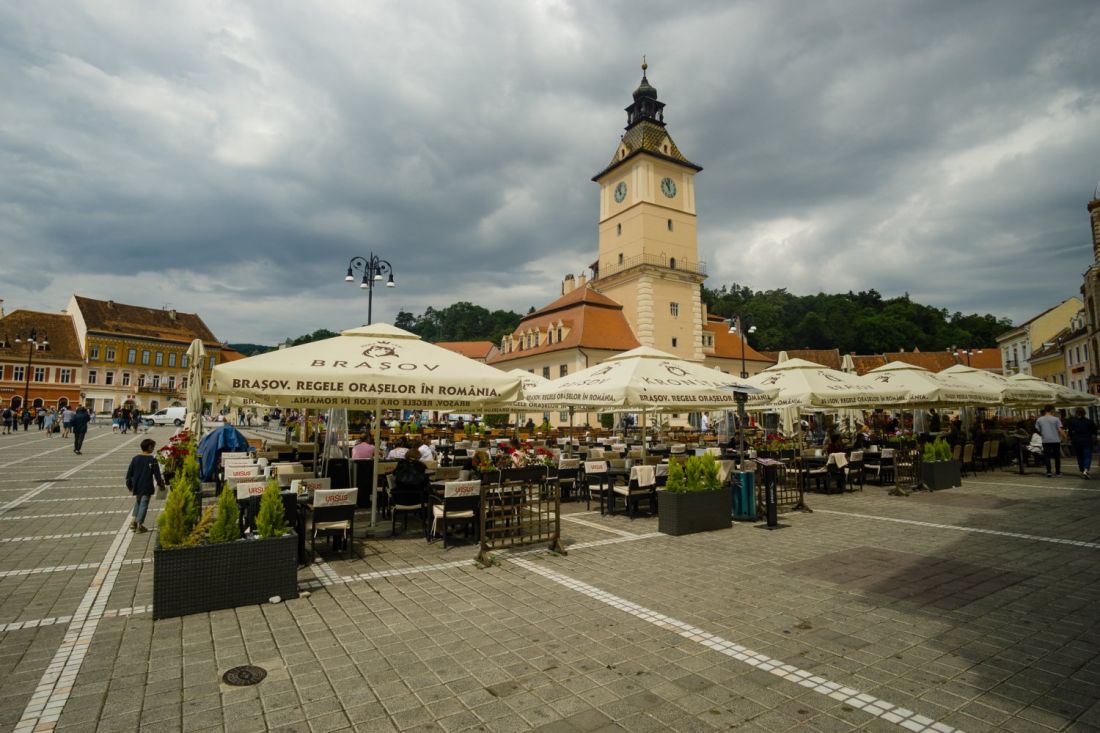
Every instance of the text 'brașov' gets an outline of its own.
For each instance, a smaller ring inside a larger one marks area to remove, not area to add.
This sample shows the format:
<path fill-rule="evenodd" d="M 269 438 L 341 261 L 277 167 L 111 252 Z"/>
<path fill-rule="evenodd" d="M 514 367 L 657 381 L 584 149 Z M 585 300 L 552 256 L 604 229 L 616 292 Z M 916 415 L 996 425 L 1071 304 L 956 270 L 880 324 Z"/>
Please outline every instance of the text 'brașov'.
<path fill-rule="evenodd" d="M 323 367 L 357 369 L 373 369 L 381 371 L 396 369 L 403 371 L 414 371 L 419 370 L 434 371 L 439 368 L 439 364 L 421 364 L 409 362 L 399 362 L 381 361 L 375 362 L 365 361 L 354 364 L 344 360 L 334 360 L 330 362 L 326 360 L 313 360 L 310 367 Z"/>

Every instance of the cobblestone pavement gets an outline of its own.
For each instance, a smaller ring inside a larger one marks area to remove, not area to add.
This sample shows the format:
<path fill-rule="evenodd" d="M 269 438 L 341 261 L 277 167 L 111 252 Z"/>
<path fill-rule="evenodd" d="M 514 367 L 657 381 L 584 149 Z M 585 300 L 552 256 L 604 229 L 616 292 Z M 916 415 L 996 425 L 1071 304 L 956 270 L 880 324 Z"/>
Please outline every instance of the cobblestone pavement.
<path fill-rule="evenodd" d="M 140 436 L 118 436 L 99 426 L 76 457 L 67 441 L 33 432 L 0 437 L 0 730 L 197 731 L 478 730 L 482 731 L 711 730 L 1100 730 L 1100 569 L 1100 483 L 993 471 L 968 478 L 961 489 L 897 498 L 876 487 L 840 496 L 810 496 L 814 512 L 785 515 L 783 531 L 767 532 L 740 523 L 731 530 L 677 538 L 656 534 L 656 520 L 600 516 L 572 503 L 562 521 L 569 554 L 505 553 L 494 567 L 477 569 L 470 544 L 445 550 L 416 532 L 363 539 L 350 560 L 332 554 L 299 575 L 310 596 L 287 602 L 152 622 L 152 537 L 127 531 L 129 503 L 121 478 Z M 269 670 L 258 686 L 235 688 L 220 683 L 221 672 L 247 662 Z"/>

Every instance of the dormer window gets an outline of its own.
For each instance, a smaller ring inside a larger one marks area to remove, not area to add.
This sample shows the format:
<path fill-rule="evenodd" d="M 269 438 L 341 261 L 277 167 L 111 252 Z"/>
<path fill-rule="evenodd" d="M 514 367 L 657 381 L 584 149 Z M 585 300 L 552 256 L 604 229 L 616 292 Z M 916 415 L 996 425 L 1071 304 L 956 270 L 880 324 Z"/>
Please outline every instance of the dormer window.
<path fill-rule="evenodd" d="M 618 256 L 618 264 L 620 265 L 624 264 L 624 257 L 623 253 L 619 253 Z"/>
<path fill-rule="evenodd" d="M 675 258 L 670 258 L 669 263 L 669 268 L 672 269 L 676 269 L 677 264 Z"/>

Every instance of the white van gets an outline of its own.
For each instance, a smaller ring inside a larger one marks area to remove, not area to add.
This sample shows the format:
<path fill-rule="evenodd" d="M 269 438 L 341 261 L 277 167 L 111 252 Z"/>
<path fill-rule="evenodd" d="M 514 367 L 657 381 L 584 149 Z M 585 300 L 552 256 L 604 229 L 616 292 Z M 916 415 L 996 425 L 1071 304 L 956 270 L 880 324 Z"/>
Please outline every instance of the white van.
<path fill-rule="evenodd" d="M 143 416 L 143 421 L 148 425 L 164 425 L 171 424 L 178 427 L 184 424 L 186 413 L 186 407 L 168 407 L 151 414 Z"/>

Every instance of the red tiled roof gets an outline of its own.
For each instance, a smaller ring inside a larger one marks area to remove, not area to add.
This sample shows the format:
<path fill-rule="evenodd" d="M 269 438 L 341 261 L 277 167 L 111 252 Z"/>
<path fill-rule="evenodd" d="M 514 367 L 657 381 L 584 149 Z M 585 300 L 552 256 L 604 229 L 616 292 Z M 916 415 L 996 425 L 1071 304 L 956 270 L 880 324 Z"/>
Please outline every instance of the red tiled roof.
<path fill-rule="evenodd" d="M 222 359 L 222 363 L 227 363 L 247 358 L 245 355 L 234 349 L 227 347 L 223 347 L 221 351 Z"/>
<path fill-rule="evenodd" d="M 489 341 L 459 341 L 457 342 L 438 342 L 434 345 L 453 351 L 469 358 L 482 360 L 486 359 L 490 351 L 494 348 L 494 344 Z"/>
<path fill-rule="evenodd" d="M 88 331 L 180 342 L 189 342 L 198 337 L 208 346 L 221 346 L 214 335 L 198 315 L 162 309 L 157 309 L 87 298 L 76 295 L 75 299 Z"/>
<path fill-rule="evenodd" d="M 863 375 L 878 367 L 885 365 L 887 361 L 885 357 L 881 355 L 853 355 L 851 357 L 855 366 L 856 374 Z"/>
<path fill-rule="evenodd" d="M 841 358 L 838 349 L 824 349 L 820 350 L 808 349 L 785 349 L 789 358 L 799 358 L 837 370 L 841 370 Z M 762 351 L 761 353 L 764 357 L 773 361 L 778 361 L 779 351 Z"/>
<path fill-rule="evenodd" d="M 941 371 L 959 363 L 951 352 L 945 351 L 922 352 L 918 350 L 910 352 L 888 352 L 883 355 L 888 362 L 898 361 L 919 366 L 934 372 Z"/>
<path fill-rule="evenodd" d="M 1000 348 L 993 346 L 994 347 L 983 348 L 980 353 L 971 353 L 969 365 L 978 369 L 1001 371 L 1003 367 L 1002 360 L 1002 353 Z M 965 357 L 962 357 L 962 363 L 966 363 Z"/>
<path fill-rule="evenodd" d="M 578 287 L 546 306 L 524 317 L 514 332 L 517 338 L 530 329 L 544 332 L 552 324 L 556 326 L 559 321 L 568 327 L 568 333 L 563 334 L 562 340 L 551 343 L 542 343 L 536 347 L 502 353 L 498 350 L 488 356 L 488 363 L 494 364 L 524 357 L 573 348 L 590 348 L 617 351 L 627 351 L 640 345 L 633 333 L 623 313 L 623 306 L 586 285 Z"/>
<path fill-rule="evenodd" d="M 83 362 L 83 356 L 72 317 L 64 313 L 49 313 L 23 310 L 13 311 L 0 319 L 0 340 L 7 342 L 10 338 L 10 344 L 0 350 L 0 358 L 11 358 L 15 355 L 23 355 L 19 358 L 25 361 L 29 346 L 26 341 L 17 345 L 13 341 L 18 337 L 26 339 L 31 330 L 35 328 L 39 341 L 45 337 L 48 341 L 48 348 L 37 352 L 35 358 L 43 360 Z"/>

